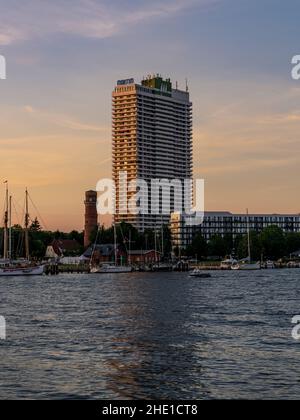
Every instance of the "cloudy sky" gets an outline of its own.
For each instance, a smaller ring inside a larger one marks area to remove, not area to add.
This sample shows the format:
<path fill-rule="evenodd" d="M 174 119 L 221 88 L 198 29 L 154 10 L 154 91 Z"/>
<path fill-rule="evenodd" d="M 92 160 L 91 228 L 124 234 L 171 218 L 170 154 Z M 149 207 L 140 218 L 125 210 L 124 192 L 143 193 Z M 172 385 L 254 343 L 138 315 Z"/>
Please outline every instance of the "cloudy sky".
<path fill-rule="evenodd" d="M 17 202 L 23 203 L 22 192 L 27 185 L 49 228 L 82 229 L 83 196 L 86 189 L 94 188 L 99 178 L 110 175 L 111 167 L 111 92 L 117 79 L 133 77 L 138 81 L 146 74 L 158 72 L 173 79 L 183 88 L 187 76 L 194 106 L 195 175 L 206 179 L 206 210 L 227 210 L 242 212 L 247 206 L 254 212 L 299 212 L 300 122 L 300 83 L 291 79 L 291 58 L 300 52 L 299 0 L 160 0 L 12 0 L 8 1 L 0 0 L 0 53 L 6 57 L 8 79 L 0 82 L 0 178 L 9 179 Z M 5 200 L 2 188 L 0 200 Z"/>

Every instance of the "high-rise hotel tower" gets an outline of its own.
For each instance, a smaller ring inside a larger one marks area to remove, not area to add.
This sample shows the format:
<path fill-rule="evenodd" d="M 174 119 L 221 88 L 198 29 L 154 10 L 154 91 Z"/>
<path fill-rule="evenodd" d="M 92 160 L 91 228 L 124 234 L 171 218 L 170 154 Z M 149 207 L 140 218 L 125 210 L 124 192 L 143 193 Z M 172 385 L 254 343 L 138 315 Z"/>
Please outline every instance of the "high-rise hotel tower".
<path fill-rule="evenodd" d="M 120 172 L 127 172 L 127 183 L 137 178 L 146 180 L 149 186 L 152 179 L 182 180 L 192 179 L 193 166 L 192 159 L 192 104 L 190 100 L 188 89 L 184 91 L 173 88 L 170 79 L 165 80 L 159 76 L 150 76 L 137 85 L 132 79 L 118 81 L 113 93 L 113 175 L 116 187 L 116 211 L 115 218 L 116 222 L 124 221 L 132 224 L 141 232 L 147 229 L 153 229 L 170 222 L 170 214 L 152 214 L 150 206 L 151 195 L 149 191 L 149 214 L 128 214 L 122 210 L 124 197 L 120 192 Z M 190 189 L 181 193 L 187 197 L 192 197 Z M 171 201 L 171 212 L 173 211 L 174 197 Z"/>

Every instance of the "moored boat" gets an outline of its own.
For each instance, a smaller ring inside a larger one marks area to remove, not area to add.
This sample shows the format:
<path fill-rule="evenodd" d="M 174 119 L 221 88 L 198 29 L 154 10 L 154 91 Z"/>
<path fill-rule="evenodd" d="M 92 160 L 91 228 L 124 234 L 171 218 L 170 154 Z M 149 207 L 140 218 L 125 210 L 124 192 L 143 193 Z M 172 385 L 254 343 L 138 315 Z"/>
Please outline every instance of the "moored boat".
<path fill-rule="evenodd" d="M 268 269 L 275 269 L 276 267 L 274 262 L 270 260 L 268 260 L 265 265 L 265 268 Z"/>
<path fill-rule="evenodd" d="M 229 270 L 231 269 L 233 265 L 237 263 L 237 260 L 231 257 L 221 262 L 220 268 L 223 270 Z"/>
<path fill-rule="evenodd" d="M 250 259 L 245 259 L 247 260 L 243 260 L 239 261 L 232 265 L 231 269 L 234 270 L 246 270 L 248 271 L 259 270 L 261 269 L 261 265 L 260 262 L 252 262 L 248 260 Z"/>
<path fill-rule="evenodd" d="M 91 267 L 90 272 L 92 274 L 111 274 L 115 273 L 118 274 L 125 273 L 129 273 L 133 271 L 132 267 L 128 266 L 119 266 L 111 264 L 104 264 L 101 266 Z"/>
<path fill-rule="evenodd" d="M 44 266 L 42 265 L 35 266 L 27 264 L 29 265 L 23 267 L 19 267 L 18 265 L 9 264 L 8 266 L 4 267 L 0 267 L 0 277 L 6 277 L 27 276 L 39 276 L 43 275 L 44 271 Z"/>
<path fill-rule="evenodd" d="M 231 269 L 234 270 L 246 270 L 248 271 L 261 270 L 261 263 L 259 262 L 253 262 L 251 258 L 251 243 L 250 232 L 249 213 L 247 208 L 247 225 L 248 245 L 248 257 L 232 264 Z"/>
<path fill-rule="evenodd" d="M 130 273 L 133 271 L 133 267 L 130 265 L 118 265 L 117 260 L 118 262 L 117 240 L 117 236 L 116 225 L 114 225 L 114 249 L 115 259 L 114 263 L 100 264 L 93 265 L 93 261 L 94 251 L 91 257 L 90 266 L 90 273 L 93 274 L 117 274 Z M 98 233 L 97 235 L 95 245 L 96 245 L 98 238 Z M 99 234 L 99 229 L 98 232 Z"/>
<path fill-rule="evenodd" d="M 4 227 L 4 254 L 3 258 L 0 262 L 0 277 L 37 276 L 43 275 L 44 271 L 44 265 L 40 265 L 30 262 L 29 237 L 29 224 L 28 193 L 26 188 L 26 198 L 25 205 L 26 203 L 25 216 L 25 254 L 26 258 L 24 259 L 12 260 L 12 219 L 11 215 L 12 211 L 12 198 L 8 192 L 8 183 L 6 180 L 6 195 L 5 204 Z"/>

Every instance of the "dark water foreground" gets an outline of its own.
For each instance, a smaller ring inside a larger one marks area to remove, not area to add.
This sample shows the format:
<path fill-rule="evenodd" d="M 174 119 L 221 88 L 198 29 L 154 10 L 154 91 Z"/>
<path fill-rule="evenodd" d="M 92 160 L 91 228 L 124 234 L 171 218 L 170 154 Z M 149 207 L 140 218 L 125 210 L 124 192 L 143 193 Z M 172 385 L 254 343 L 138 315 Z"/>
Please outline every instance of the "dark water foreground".
<path fill-rule="evenodd" d="M 190 279 L 187 274 L 141 274 L 110 276 L 97 275 L 46 277 L 39 279 L 0 279 L 0 314 L 7 319 L 7 340 L 0 343 L 0 398 L 62 399 L 97 398 L 128 399 L 135 398 L 150 399 L 277 398 L 297 399 L 300 395 L 300 343 L 292 340 L 292 316 L 300 314 L 300 270 L 279 270 L 248 273 L 230 272 L 217 272 L 208 280 Z"/>

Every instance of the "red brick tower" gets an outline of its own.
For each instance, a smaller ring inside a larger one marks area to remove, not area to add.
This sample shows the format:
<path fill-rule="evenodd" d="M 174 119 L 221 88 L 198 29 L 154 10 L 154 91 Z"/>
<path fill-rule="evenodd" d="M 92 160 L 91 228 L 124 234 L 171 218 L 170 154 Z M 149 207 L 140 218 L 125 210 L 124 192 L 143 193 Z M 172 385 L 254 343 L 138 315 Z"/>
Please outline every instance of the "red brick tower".
<path fill-rule="evenodd" d="M 93 191 L 88 191 L 86 192 L 85 201 L 85 218 L 84 241 L 84 246 L 87 247 L 91 244 L 90 237 L 92 233 L 97 226 L 98 225 L 97 202 L 97 192 Z"/>

